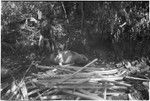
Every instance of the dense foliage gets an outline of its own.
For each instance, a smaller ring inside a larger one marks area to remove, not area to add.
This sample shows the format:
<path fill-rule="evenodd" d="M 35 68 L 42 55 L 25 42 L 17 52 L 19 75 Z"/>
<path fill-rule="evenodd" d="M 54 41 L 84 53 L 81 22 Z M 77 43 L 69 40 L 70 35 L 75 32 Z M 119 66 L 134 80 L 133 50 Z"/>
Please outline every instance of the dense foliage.
<path fill-rule="evenodd" d="M 105 57 L 103 58 L 110 57 L 114 57 L 120 60 L 126 58 L 132 58 L 146 56 L 150 55 L 150 47 L 148 43 L 150 42 L 149 25 L 149 1 L 127 2 L 73 2 L 69 1 L 63 2 L 25 2 L 21 1 L 19 2 L 2 2 L 1 24 L 2 26 L 2 55 L 7 52 L 13 54 L 24 54 L 28 55 L 32 53 L 36 53 L 38 49 L 38 41 L 40 32 L 37 32 L 42 29 L 42 24 L 48 23 L 46 24 L 47 32 L 44 32 L 48 35 L 52 35 L 50 37 L 54 42 L 57 47 L 61 47 L 75 51 L 81 53 L 86 53 L 89 55 L 96 56 L 100 58 Z M 38 20 L 40 16 L 38 14 L 42 13 L 42 19 L 43 19 L 42 23 L 39 21 L 38 25 L 33 25 L 31 30 L 29 30 L 29 27 L 27 28 L 24 27 L 25 19 L 32 17 Z M 9 50 L 8 52 L 5 50 Z"/>

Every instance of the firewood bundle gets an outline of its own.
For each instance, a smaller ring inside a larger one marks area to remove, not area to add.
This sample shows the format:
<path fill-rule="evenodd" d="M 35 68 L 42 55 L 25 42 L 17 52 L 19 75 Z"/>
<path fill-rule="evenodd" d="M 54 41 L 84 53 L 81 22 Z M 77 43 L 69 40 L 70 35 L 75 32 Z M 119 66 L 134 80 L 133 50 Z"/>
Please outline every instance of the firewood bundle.
<path fill-rule="evenodd" d="M 121 65 L 119 68 L 117 64 L 116 67 L 109 67 L 114 69 L 109 69 L 98 66 L 97 67 L 92 65 L 90 65 L 97 61 L 97 59 L 94 60 L 83 67 L 71 66 L 62 67 L 58 65 L 52 66 L 44 66 L 36 64 L 30 67 L 38 69 L 37 68 L 43 71 L 44 72 L 32 73 L 32 75 L 30 75 L 23 78 L 25 79 L 21 82 L 17 84 L 15 83 L 13 89 L 16 85 L 17 86 L 15 91 L 22 92 L 22 99 L 43 100 L 144 100 L 142 99 L 147 100 L 149 99 L 148 94 L 149 96 L 149 77 L 147 76 L 149 72 L 150 68 L 149 66 L 144 67 L 136 72 L 136 74 L 132 75 L 133 73 L 133 69 L 127 65 Z M 17 93 L 10 95 L 12 96 L 8 99 L 15 99 L 19 93 Z M 147 71 L 145 73 L 144 70 L 146 67 Z M 134 72 L 135 74 L 135 70 L 134 68 Z M 144 71 L 144 75 L 142 74 Z M 135 75 L 138 74 L 138 76 Z M 12 90 L 11 93 L 13 93 Z"/>

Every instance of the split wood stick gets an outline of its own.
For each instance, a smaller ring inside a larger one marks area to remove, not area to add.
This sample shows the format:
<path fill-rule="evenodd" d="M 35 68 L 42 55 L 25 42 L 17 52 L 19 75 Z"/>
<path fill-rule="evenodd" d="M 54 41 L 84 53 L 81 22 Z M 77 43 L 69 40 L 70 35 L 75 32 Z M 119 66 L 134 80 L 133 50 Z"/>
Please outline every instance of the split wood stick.
<path fill-rule="evenodd" d="M 149 81 L 150 80 L 146 79 L 136 77 L 126 76 L 125 78 L 137 80 L 145 81 Z"/>
<path fill-rule="evenodd" d="M 107 96 L 107 88 L 104 88 L 104 100 L 106 100 Z"/>
<path fill-rule="evenodd" d="M 74 95 L 85 98 L 91 100 L 105 100 L 99 96 L 93 95 L 89 95 L 77 92 L 74 92 L 70 90 L 63 90 L 63 92 Z"/>
<path fill-rule="evenodd" d="M 56 67 L 52 66 L 46 66 L 38 65 L 35 67 L 42 69 L 54 69 Z"/>
<path fill-rule="evenodd" d="M 67 78 L 65 79 L 60 82 L 58 83 L 60 83 L 64 82 L 68 80 L 81 71 L 86 68 L 90 65 L 98 60 L 99 59 L 94 59 L 94 60 L 83 67 L 71 75 Z"/>

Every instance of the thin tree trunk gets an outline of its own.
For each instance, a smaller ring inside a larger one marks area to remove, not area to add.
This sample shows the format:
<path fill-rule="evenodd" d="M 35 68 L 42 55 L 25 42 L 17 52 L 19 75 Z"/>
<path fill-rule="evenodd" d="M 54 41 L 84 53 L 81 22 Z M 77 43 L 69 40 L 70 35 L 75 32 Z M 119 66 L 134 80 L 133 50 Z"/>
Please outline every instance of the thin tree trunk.
<path fill-rule="evenodd" d="M 65 15 L 65 19 L 66 19 L 68 24 L 69 24 L 69 20 L 67 15 L 65 7 L 63 2 L 61 2 Z"/>
<path fill-rule="evenodd" d="M 82 17 L 81 22 L 81 33 L 83 34 L 84 22 L 84 9 L 83 5 L 84 6 L 82 1 L 81 6 Z"/>

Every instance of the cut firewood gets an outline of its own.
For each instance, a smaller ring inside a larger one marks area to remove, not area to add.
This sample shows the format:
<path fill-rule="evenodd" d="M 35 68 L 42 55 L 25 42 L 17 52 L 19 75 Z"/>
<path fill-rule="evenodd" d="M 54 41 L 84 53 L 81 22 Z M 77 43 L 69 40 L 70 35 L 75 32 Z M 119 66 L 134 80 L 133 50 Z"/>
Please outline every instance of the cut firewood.
<path fill-rule="evenodd" d="M 64 85 L 60 84 L 62 85 L 57 85 L 56 88 L 67 89 L 65 88 L 70 88 L 74 89 L 72 88 L 81 89 L 81 88 L 84 89 L 98 89 L 107 88 L 111 88 L 112 86 L 111 85 L 107 85 L 95 84 L 91 85 L 93 84 L 73 84 L 69 83 L 71 84 L 67 83 L 69 84 L 62 84 Z"/>
<path fill-rule="evenodd" d="M 106 100 L 107 96 L 107 88 L 104 88 L 104 95 L 103 93 L 104 97 L 104 100 Z"/>
<path fill-rule="evenodd" d="M 122 77 L 113 77 L 109 78 L 92 78 L 88 81 L 90 82 L 94 82 L 103 81 L 111 81 L 122 80 L 124 78 Z"/>
<path fill-rule="evenodd" d="M 21 89 L 22 94 L 24 98 L 24 100 L 28 100 L 29 98 L 28 99 L 28 94 L 25 82 L 21 82 L 23 83 Z"/>
<path fill-rule="evenodd" d="M 127 76 L 124 78 L 131 79 L 142 81 L 150 81 L 147 79 L 139 78 L 135 77 Z"/>
<path fill-rule="evenodd" d="M 97 71 L 91 72 L 97 74 L 102 74 L 100 75 L 105 74 L 114 74 L 118 72 L 118 70 L 117 69 L 113 69 L 113 70 L 99 71 Z"/>
<path fill-rule="evenodd" d="M 94 95 L 88 95 L 77 92 L 74 92 L 70 90 L 63 90 L 63 92 L 74 95 L 87 99 L 92 100 L 104 100 L 104 99 L 98 96 Z"/>
<path fill-rule="evenodd" d="M 64 79 L 60 82 L 58 83 L 61 83 L 70 79 L 79 72 L 86 68 L 90 65 L 98 60 L 99 59 L 94 59 L 94 60 L 86 65 L 82 68 L 80 69 L 76 72 L 71 75 L 70 76 L 70 77 Z"/>

